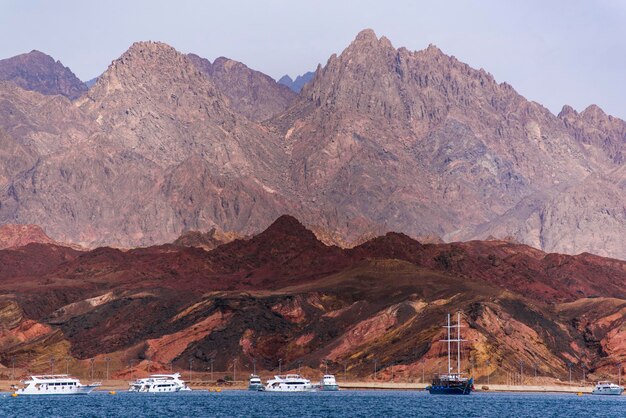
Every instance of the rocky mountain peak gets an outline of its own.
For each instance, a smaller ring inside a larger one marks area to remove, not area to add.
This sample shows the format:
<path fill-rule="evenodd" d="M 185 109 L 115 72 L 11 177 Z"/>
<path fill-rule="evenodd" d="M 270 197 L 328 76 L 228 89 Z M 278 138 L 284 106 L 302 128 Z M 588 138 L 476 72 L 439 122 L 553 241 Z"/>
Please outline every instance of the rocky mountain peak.
<path fill-rule="evenodd" d="M 564 105 L 558 115 L 559 118 L 574 117 L 578 116 L 578 112 L 570 106 L 568 105 Z"/>
<path fill-rule="evenodd" d="M 164 112 L 186 115 L 190 118 L 196 118 L 207 114 L 224 117 L 224 109 L 227 105 L 213 84 L 194 64 L 189 57 L 167 44 L 161 42 L 146 41 L 133 43 L 130 48 L 110 65 L 90 90 L 83 101 L 87 107 L 94 109 L 117 108 L 128 116 L 137 115 L 141 112 L 154 113 L 159 109 Z"/>
<path fill-rule="evenodd" d="M 362 30 L 357 34 L 353 43 L 358 43 L 362 42 L 373 43 L 378 42 L 378 38 L 374 30 L 370 28 L 366 28 Z"/>
<path fill-rule="evenodd" d="M 73 72 L 59 61 L 55 61 L 52 57 L 38 50 L 32 50 L 31 52 L 19 55 L 8 59 L 0 60 L 0 81 L 9 81 L 24 89 L 36 91 L 43 94 L 50 95 L 62 95 L 74 100 L 88 90 L 86 85 L 75 76 Z"/>
<path fill-rule="evenodd" d="M 591 154 L 589 159 L 603 159 L 607 158 L 612 163 L 611 169 L 615 167 L 615 164 L 622 165 L 626 158 L 624 154 L 624 145 L 626 137 L 626 122 L 620 119 L 606 114 L 599 106 L 592 104 L 579 113 L 576 112 L 568 106 L 564 106 L 558 117 L 563 121 L 565 126 L 577 140 L 583 143 L 596 145 L 596 147 L 588 150 Z"/>
<path fill-rule="evenodd" d="M 99 79 L 95 86 L 96 88 L 101 84 L 110 84 L 114 79 L 125 87 L 136 85 L 137 79 L 153 78 L 157 81 L 179 80 L 189 82 L 195 77 L 199 78 L 199 72 L 187 57 L 169 45 L 161 42 L 143 41 L 133 43 L 128 50 L 112 63 L 107 70 Z"/>
<path fill-rule="evenodd" d="M 580 116 L 585 119 L 592 121 L 596 121 L 608 118 L 606 114 L 598 105 L 593 104 L 584 109 L 580 114 Z"/>
<path fill-rule="evenodd" d="M 290 215 L 283 215 L 278 218 L 265 230 L 258 236 L 281 236 L 281 235 L 294 237 L 298 237 L 306 241 L 318 241 L 313 232 L 308 229 L 296 218 Z"/>
<path fill-rule="evenodd" d="M 394 48 L 390 41 L 385 37 L 378 38 L 372 29 L 365 29 L 360 32 L 347 48 L 343 51 L 342 55 L 346 56 L 354 54 L 371 54 L 377 51 L 393 50 Z"/>

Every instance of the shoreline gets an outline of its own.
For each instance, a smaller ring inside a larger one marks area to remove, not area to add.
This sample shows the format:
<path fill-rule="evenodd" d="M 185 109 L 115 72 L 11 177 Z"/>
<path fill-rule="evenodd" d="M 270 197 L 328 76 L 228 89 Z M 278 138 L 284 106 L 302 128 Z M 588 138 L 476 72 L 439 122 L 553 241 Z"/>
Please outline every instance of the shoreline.
<path fill-rule="evenodd" d="M 475 392 L 544 393 L 560 393 L 591 394 L 594 386 L 562 385 L 519 385 L 489 384 L 475 384 Z M 387 382 L 348 381 L 346 382 L 339 382 L 340 389 L 357 390 L 378 390 L 423 391 L 429 385 L 425 383 Z M 247 382 L 243 381 L 238 381 L 231 384 L 221 384 L 219 385 L 214 382 L 204 381 L 192 381 L 187 384 L 194 390 L 206 390 L 211 392 L 215 392 L 231 390 L 247 390 Z M 97 392 L 124 392 L 129 388 L 127 380 L 109 380 L 102 382 L 102 386 L 95 390 Z M 15 381 L 0 380 L 0 392 L 12 392 L 10 386 L 19 382 Z"/>
<path fill-rule="evenodd" d="M 486 385 L 486 384 L 475 383 L 475 392 L 521 392 L 544 393 L 578 393 L 591 394 L 594 386 L 544 385 L 517 385 L 495 384 Z M 424 390 L 430 384 L 424 383 L 386 382 L 371 382 L 349 381 L 339 385 L 342 388 L 349 389 L 372 390 Z M 486 391 L 483 387 L 489 388 Z"/>

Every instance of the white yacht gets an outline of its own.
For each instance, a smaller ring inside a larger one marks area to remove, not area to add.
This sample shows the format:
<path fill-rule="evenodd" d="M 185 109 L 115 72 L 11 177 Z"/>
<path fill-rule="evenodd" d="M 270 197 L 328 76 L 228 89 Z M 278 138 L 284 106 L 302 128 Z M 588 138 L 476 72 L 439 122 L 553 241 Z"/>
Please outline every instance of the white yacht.
<path fill-rule="evenodd" d="M 265 387 L 265 391 L 282 392 L 295 392 L 314 391 L 315 389 L 309 380 L 297 374 L 290 374 L 286 375 L 276 375 L 273 379 L 269 379 Z"/>
<path fill-rule="evenodd" d="M 338 391 L 339 387 L 337 383 L 334 375 L 325 374 L 319 384 L 320 390 L 325 391 Z"/>
<path fill-rule="evenodd" d="M 249 381 L 249 383 L 248 390 L 253 391 L 263 391 L 264 389 L 262 382 L 259 376 L 254 374 L 251 374 Z"/>
<path fill-rule="evenodd" d="M 154 374 L 147 378 L 137 379 L 136 381 L 129 383 L 130 387 L 128 392 L 151 393 L 164 393 L 169 392 L 192 391 L 180 378 L 179 372 L 174 374 Z"/>
<path fill-rule="evenodd" d="M 97 382 L 89 385 L 84 385 L 76 378 L 71 377 L 67 375 L 32 375 L 30 379 L 23 382 L 24 387 L 17 389 L 14 393 L 18 395 L 69 395 L 88 394 L 102 383 Z"/>
<path fill-rule="evenodd" d="M 601 381 L 597 383 L 592 392 L 592 394 L 597 395 L 621 395 L 624 391 L 624 387 L 618 385 L 608 381 Z"/>

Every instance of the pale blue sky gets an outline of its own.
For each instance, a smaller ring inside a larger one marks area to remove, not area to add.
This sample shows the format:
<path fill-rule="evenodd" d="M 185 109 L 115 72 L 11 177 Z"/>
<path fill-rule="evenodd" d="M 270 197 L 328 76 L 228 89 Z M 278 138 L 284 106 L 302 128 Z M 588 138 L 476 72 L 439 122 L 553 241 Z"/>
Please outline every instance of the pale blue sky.
<path fill-rule="evenodd" d="M 529 99 L 540 102 L 556 113 L 567 103 L 580 111 L 594 102 L 610 113 L 626 120 L 626 0 L 572 0 L 398 1 L 340 0 L 288 1 L 284 0 L 214 1 L 113 0 L 96 2 L 85 0 L 47 1 L 1 0 L 0 8 L 0 59 L 35 49 L 48 53 L 68 66 L 84 81 L 97 76 L 136 40 L 157 40 L 165 42 L 184 52 L 193 52 L 212 60 L 221 55 L 238 60 L 275 78 L 287 73 L 293 76 L 315 69 L 318 63 L 324 64 L 331 54 L 341 52 L 361 29 L 368 27 L 389 38 L 396 47 L 404 46 L 411 50 L 420 50 L 433 43 L 444 51 L 477 68 L 482 67 L 494 75 L 498 81 L 506 81 Z"/>

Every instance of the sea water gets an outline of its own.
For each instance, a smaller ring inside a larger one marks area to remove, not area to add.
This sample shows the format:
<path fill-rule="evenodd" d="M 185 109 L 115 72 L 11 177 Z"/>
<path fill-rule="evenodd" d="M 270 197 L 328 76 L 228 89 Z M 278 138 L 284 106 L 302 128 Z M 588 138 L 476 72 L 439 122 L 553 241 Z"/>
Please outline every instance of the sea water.
<path fill-rule="evenodd" d="M 468 396 L 438 396 L 416 391 L 346 391 L 335 392 L 295 393 L 270 393 L 239 391 L 174 393 L 170 394 L 151 394 L 121 393 L 110 395 L 105 392 L 95 392 L 89 395 L 47 396 L 19 396 L 14 398 L 7 394 L 2 394 L 0 401 L 0 417 L 273 417 L 508 417 L 626 417 L 626 396 L 598 396 L 569 394 L 491 393 L 474 393 Z"/>

